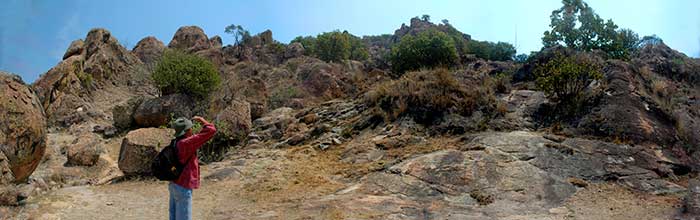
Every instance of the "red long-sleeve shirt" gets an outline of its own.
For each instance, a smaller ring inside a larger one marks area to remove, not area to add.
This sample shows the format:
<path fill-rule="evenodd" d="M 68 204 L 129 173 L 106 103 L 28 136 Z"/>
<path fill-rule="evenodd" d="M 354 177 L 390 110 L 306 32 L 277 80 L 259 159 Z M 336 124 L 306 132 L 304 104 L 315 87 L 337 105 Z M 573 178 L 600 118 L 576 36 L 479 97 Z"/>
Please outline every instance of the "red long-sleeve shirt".
<path fill-rule="evenodd" d="M 196 151 L 203 145 L 213 137 L 216 132 L 215 125 L 208 123 L 203 125 L 202 129 L 198 134 L 192 135 L 181 140 L 177 144 L 178 152 L 178 156 L 181 163 L 185 164 L 183 171 L 178 179 L 173 182 L 187 189 L 198 189 L 200 185 L 200 173 Z"/>

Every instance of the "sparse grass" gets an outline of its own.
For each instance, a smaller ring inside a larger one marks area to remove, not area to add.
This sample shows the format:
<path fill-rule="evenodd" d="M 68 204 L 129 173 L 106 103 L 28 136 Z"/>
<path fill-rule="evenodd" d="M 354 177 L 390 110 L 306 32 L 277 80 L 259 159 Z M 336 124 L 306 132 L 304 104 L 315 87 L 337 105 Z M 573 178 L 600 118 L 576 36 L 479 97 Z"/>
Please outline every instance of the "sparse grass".
<path fill-rule="evenodd" d="M 427 70 L 407 73 L 399 79 L 390 81 L 377 86 L 372 90 L 365 94 L 364 100 L 368 106 L 380 109 L 384 114 L 386 120 L 392 121 L 404 116 L 410 116 L 419 123 L 426 124 L 430 124 L 441 117 L 448 112 L 452 112 L 464 115 L 468 115 L 478 108 L 482 101 L 490 96 L 484 92 L 489 90 L 481 90 L 475 86 L 469 87 L 456 81 L 453 75 L 445 69 L 437 69 L 435 70 Z"/>

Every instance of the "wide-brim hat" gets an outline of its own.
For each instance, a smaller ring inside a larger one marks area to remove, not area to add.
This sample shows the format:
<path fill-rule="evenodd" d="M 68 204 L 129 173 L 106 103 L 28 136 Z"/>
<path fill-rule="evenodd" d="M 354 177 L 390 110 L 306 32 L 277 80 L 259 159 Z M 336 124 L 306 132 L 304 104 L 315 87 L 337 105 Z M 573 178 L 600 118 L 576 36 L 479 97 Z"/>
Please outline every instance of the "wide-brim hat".
<path fill-rule="evenodd" d="M 192 121 L 186 118 L 180 117 L 181 118 L 177 118 L 172 124 L 172 126 L 175 131 L 175 137 L 179 137 L 183 135 L 187 132 L 188 129 L 192 128 L 193 124 Z"/>

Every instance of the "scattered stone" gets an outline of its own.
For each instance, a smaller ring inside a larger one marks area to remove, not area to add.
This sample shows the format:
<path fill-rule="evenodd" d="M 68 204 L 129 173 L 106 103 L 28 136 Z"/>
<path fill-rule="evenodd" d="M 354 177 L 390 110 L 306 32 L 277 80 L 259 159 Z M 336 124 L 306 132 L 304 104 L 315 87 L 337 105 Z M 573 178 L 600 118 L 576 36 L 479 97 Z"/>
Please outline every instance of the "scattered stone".
<path fill-rule="evenodd" d="M 585 181 L 585 180 L 573 177 L 571 177 L 567 179 L 567 181 L 575 186 L 579 187 L 583 187 L 584 188 L 588 186 L 588 182 Z"/>
<path fill-rule="evenodd" d="M 696 178 L 690 180 L 688 184 L 687 195 L 686 195 L 684 207 L 685 207 L 685 213 L 686 213 L 692 216 L 700 216 L 700 179 Z"/>
<path fill-rule="evenodd" d="M 299 133 L 294 135 L 287 140 L 287 143 L 292 146 L 294 146 L 303 143 L 307 138 L 308 137 L 304 134 Z"/>
<path fill-rule="evenodd" d="M 309 125 L 315 123 L 317 120 L 318 122 L 318 115 L 317 115 L 314 113 L 309 113 L 301 118 L 301 121 L 306 124 Z"/>
<path fill-rule="evenodd" d="M 102 151 L 102 145 L 99 138 L 91 134 L 85 134 L 85 135 L 78 137 L 72 144 L 67 147 L 67 165 L 84 166 L 92 166 L 96 164 Z"/>
<path fill-rule="evenodd" d="M 110 138 L 115 136 L 117 132 L 117 130 L 114 126 L 108 125 L 95 125 L 93 128 L 93 132 L 96 133 L 100 134 L 104 137 L 106 138 Z"/>

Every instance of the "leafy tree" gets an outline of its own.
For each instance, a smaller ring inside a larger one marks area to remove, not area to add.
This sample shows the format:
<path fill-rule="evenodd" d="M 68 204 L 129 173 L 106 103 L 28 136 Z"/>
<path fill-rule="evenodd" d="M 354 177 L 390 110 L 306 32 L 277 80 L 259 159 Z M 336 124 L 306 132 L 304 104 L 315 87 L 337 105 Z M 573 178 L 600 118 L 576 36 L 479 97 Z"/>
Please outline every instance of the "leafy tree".
<path fill-rule="evenodd" d="M 163 54 L 161 59 L 156 65 L 152 77 L 156 85 L 163 95 L 177 93 L 181 93 L 201 97 L 205 97 L 220 84 L 220 79 L 218 71 L 210 61 L 206 59 L 193 54 L 189 54 L 178 50 L 166 50 Z"/>
<path fill-rule="evenodd" d="M 613 58 L 625 58 L 634 47 L 629 47 L 632 43 L 627 41 L 634 39 L 635 34 L 629 30 L 622 30 L 618 31 L 618 26 L 611 20 L 604 21 L 597 13 L 582 0 L 562 0 L 563 6 L 558 9 L 553 11 L 550 17 L 551 21 L 550 26 L 551 30 L 545 31 L 542 39 L 544 47 L 551 47 L 558 44 L 562 44 L 575 50 L 582 51 L 588 51 L 596 49 L 600 49 L 606 52 Z"/>
<path fill-rule="evenodd" d="M 317 36 L 317 56 L 321 59 L 325 61 L 340 61 L 346 59 L 350 56 L 351 50 L 350 40 L 348 36 L 339 31 L 333 31 L 324 33 Z"/>
<path fill-rule="evenodd" d="M 247 29 L 246 31 L 241 25 L 239 25 L 232 24 L 226 27 L 225 28 L 225 33 L 230 34 L 234 37 L 234 46 L 238 46 L 241 43 L 250 39 L 251 37 L 250 33 Z"/>
<path fill-rule="evenodd" d="M 430 15 L 425 14 L 421 16 L 421 20 L 422 20 L 426 22 L 430 21 Z"/>
<path fill-rule="evenodd" d="M 602 74 L 600 71 L 600 67 L 585 57 L 579 55 L 575 56 L 567 56 L 560 54 L 556 54 L 554 58 L 543 64 L 536 66 L 534 73 L 536 80 L 536 84 L 538 88 L 544 91 L 549 98 L 556 101 L 563 106 L 569 107 L 568 113 L 572 113 L 577 112 L 585 98 L 585 91 L 592 81 L 602 79 Z"/>
<path fill-rule="evenodd" d="M 511 60 L 516 53 L 514 46 L 508 43 L 504 42 L 493 43 L 493 42 L 472 40 L 467 42 L 465 52 L 469 54 L 473 54 L 477 57 L 484 59 L 491 60 L 497 60 L 502 61 Z"/>
<path fill-rule="evenodd" d="M 349 33 L 346 31 L 341 32 L 336 30 L 332 32 L 328 32 L 320 34 L 316 37 L 309 36 L 305 37 L 299 36 L 290 42 L 299 42 L 305 47 L 305 55 L 317 57 L 325 61 L 338 61 L 348 59 L 363 61 L 369 58 L 367 47 L 362 39 Z"/>
<path fill-rule="evenodd" d="M 446 19 L 442 19 L 441 22 L 445 25 L 450 25 L 449 22 L 450 21 Z"/>
<path fill-rule="evenodd" d="M 627 58 L 638 46 L 640 42 L 639 36 L 633 31 L 629 29 L 622 29 L 617 32 L 617 37 L 611 46 L 611 48 L 607 48 L 607 50 L 613 57 L 620 58 Z"/>
<path fill-rule="evenodd" d="M 304 48 L 304 55 L 311 56 L 315 56 L 316 54 L 316 38 L 312 36 L 308 36 L 302 37 L 303 36 L 299 36 L 294 39 L 290 42 L 293 43 L 297 42 L 300 43 Z"/>
<path fill-rule="evenodd" d="M 392 48 L 390 59 L 394 74 L 400 75 L 409 70 L 416 70 L 422 68 L 429 68 L 455 65 L 458 61 L 458 55 L 453 40 L 445 33 L 433 30 L 429 30 L 420 33 L 416 36 L 406 35 L 396 44 Z"/>
<path fill-rule="evenodd" d="M 364 43 L 362 39 L 349 33 L 346 31 L 344 31 L 343 34 L 347 35 L 350 42 L 350 55 L 349 59 L 354 60 L 363 61 L 368 59 L 369 55 L 366 44 Z"/>

